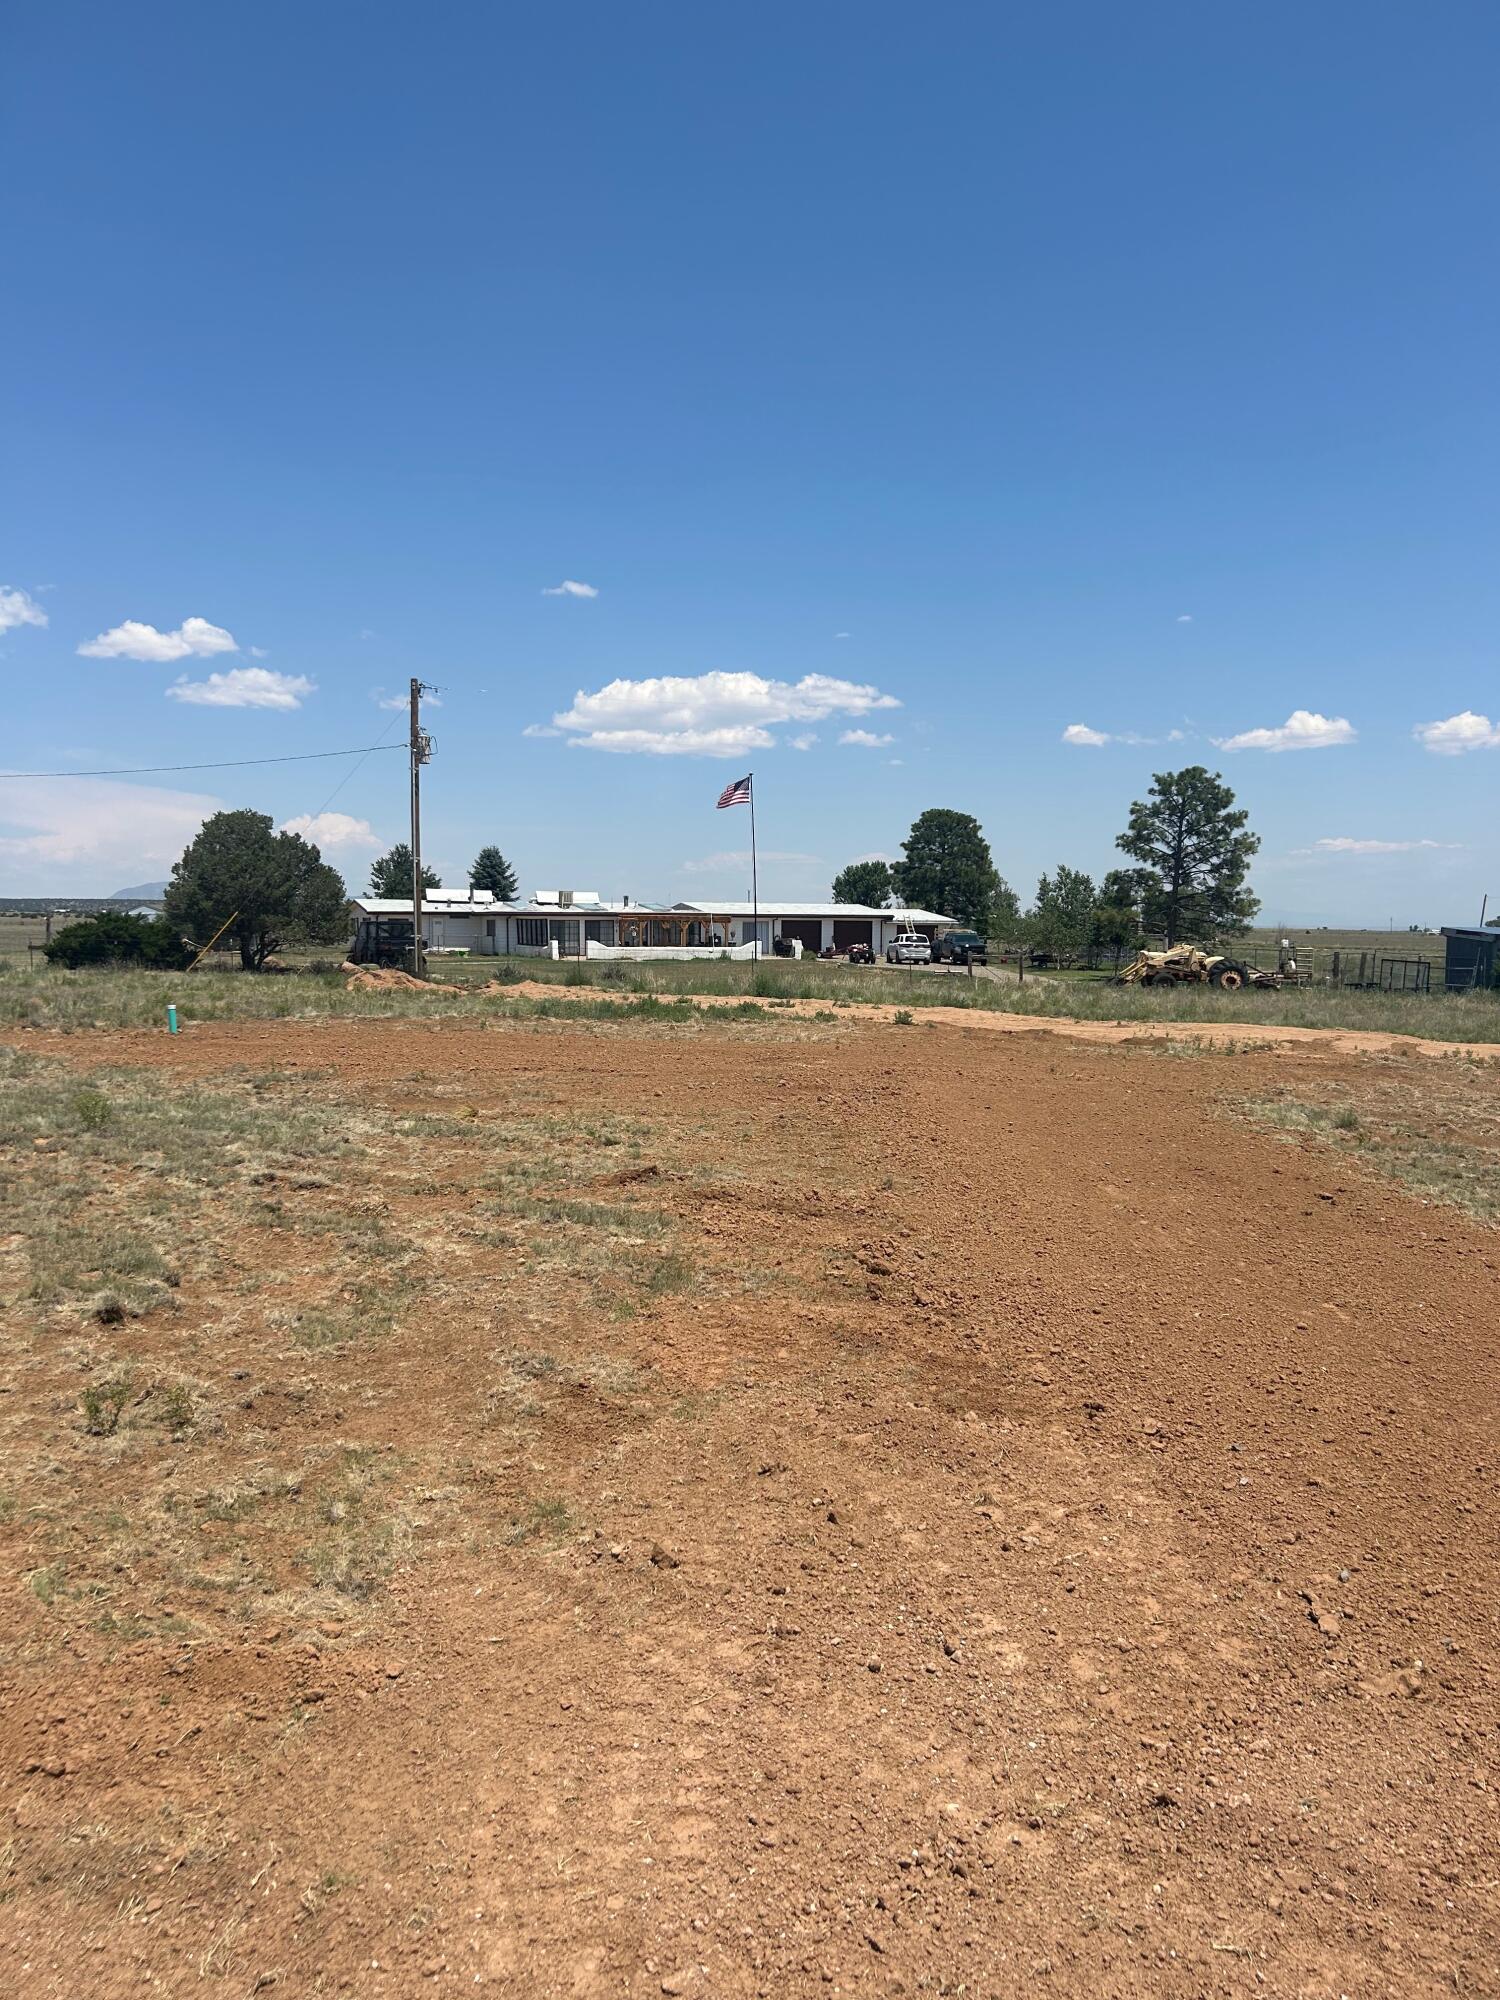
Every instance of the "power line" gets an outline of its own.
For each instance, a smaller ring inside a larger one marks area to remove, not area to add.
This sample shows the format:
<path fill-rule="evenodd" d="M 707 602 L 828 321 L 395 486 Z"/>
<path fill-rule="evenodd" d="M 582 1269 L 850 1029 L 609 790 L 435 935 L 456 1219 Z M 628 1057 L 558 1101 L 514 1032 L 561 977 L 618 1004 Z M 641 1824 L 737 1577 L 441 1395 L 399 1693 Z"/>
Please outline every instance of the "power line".
<path fill-rule="evenodd" d="M 366 756 L 382 749 L 405 749 L 407 745 L 382 742 L 368 746 L 356 746 L 346 749 L 274 757 L 150 767 L 122 767 L 110 769 L 56 771 L 50 772 L 0 771 L 0 781 L 9 778 L 39 778 L 106 777 L 223 769 L 320 760 L 346 756 Z"/>
<path fill-rule="evenodd" d="M 359 763 L 350 768 L 338 782 L 313 817 L 318 818 L 362 768 L 365 760 L 375 749 L 400 748 L 400 744 L 391 744 L 386 740 L 401 718 L 394 715 L 379 743 L 362 754 Z"/>

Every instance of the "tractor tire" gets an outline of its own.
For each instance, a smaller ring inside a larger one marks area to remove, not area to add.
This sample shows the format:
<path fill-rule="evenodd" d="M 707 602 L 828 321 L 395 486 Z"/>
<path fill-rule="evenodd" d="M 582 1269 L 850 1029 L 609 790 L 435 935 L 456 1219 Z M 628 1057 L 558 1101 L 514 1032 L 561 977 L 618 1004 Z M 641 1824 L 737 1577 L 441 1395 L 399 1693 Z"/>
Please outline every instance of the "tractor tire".
<path fill-rule="evenodd" d="M 1149 971 L 1142 975 L 1141 984 L 1146 987 L 1169 986 L 1177 983 L 1175 975 L 1163 969 Z"/>
<path fill-rule="evenodd" d="M 1244 968 L 1236 964 L 1226 964 L 1214 968 L 1209 975 L 1210 983 L 1217 988 L 1224 991 L 1239 991 L 1247 985 L 1247 974 Z"/>

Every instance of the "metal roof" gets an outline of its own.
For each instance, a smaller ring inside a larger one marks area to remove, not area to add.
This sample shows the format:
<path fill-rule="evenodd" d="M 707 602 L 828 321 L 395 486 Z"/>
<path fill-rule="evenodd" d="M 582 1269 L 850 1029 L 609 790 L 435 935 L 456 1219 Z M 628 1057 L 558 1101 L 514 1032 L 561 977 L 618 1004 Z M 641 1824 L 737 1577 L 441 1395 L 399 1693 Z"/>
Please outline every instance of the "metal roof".
<path fill-rule="evenodd" d="M 760 899 L 758 910 L 761 918 L 786 917 L 797 919 L 854 919 L 867 918 L 953 926 L 957 920 L 947 916 L 914 908 L 884 909 L 852 903 L 797 903 L 771 898 Z M 672 907 L 677 911 L 729 917 L 753 917 L 758 906 L 749 901 L 715 901 L 680 902 Z"/>
<path fill-rule="evenodd" d="M 664 904 L 632 901 L 628 903 L 594 902 L 560 905 L 554 902 L 505 903 L 491 898 L 475 899 L 460 893 L 437 890 L 423 893 L 423 913 L 494 916 L 513 915 L 564 918 L 582 913 L 591 916 L 624 914 L 633 915 L 640 911 L 659 913 L 668 907 Z M 412 910 L 411 898 L 391 899 L 361 896 L 350 899 L 356 908 L 370 915 L 409 915 Z"/>
<path fill-rule="evenodd" d="M 531 916 L 551 918 L 696 916 L 748 919 L 757 913 L 751 901 L 684 901 L 671 904 L 633 899 L 629 903 L 609 901 L 564 905 L 549 902 L 503 903 L 488 897 L 476 899 L 464 893 L 435 890 L 423 894 L 423 914 L 474 916 Z M 921 909 L 883 909 L 852 903 L 804 903 L 765 898 L 757 905 L 762 920 L 789 918 L 795 920 L 868 919 L 954 927 L 957 919 Z M 412 900 L 363 896 L 350 899 L 356 909 L 371 916 L 411 915 Z"/>
<path fill-rule="evenodd" d="M 497 901 L 491 896 L 476 898 L 466 892 L 450 892 L 439 889 L 423 893 L 423 913 L 474 915 L 493 915 L 507 913 L 514 907 Z M 361 896 L 350 899 L 354 906 L 366 915 L 410 915 L 413 907 L 411 898 L 387 898 Z"/>

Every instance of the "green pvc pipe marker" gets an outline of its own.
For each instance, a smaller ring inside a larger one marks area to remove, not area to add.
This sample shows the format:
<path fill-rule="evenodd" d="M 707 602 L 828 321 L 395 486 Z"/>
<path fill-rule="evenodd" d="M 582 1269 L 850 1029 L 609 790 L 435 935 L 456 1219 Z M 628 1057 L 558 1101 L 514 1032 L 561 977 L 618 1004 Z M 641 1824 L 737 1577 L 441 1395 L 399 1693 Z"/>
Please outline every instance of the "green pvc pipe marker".
<path fill-rule="evenodd" d="M 174 1035 L 179 1032 L 178 1012 L 175 1004 L 169 1004 L 167 1008 L 167 1020 L 169 1033 Z"/>

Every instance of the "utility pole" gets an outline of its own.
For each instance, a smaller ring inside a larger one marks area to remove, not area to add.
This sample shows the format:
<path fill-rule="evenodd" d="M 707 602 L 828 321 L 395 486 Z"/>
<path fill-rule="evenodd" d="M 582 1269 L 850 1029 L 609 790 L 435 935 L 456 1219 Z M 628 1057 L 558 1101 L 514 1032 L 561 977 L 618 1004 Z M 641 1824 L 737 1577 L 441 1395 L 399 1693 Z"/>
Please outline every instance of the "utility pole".
<path fill-rule="evenodd" d="M 420 813 L 420 769 L 431 757 L 431 743 L 420 724 L 420 699 L 425 684 L 413 677 L 410 683 L 410 844 L 412 856 L 413 972 L 417 978 L 425 977 L 425 954 L 422 931 L 422 875 Z"/>

